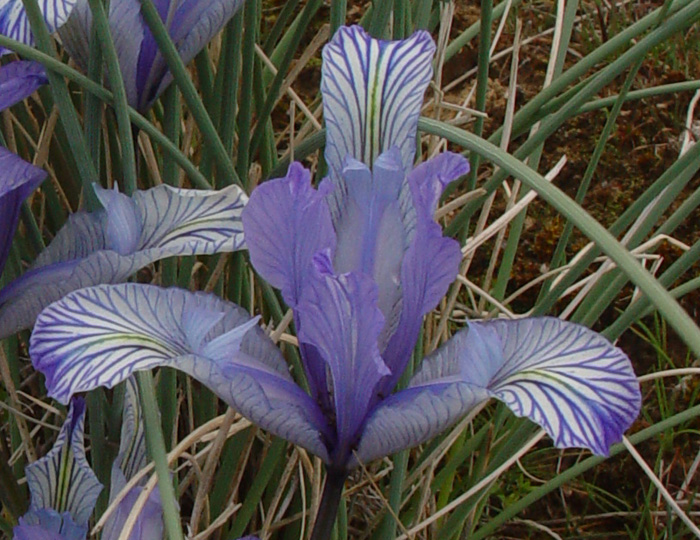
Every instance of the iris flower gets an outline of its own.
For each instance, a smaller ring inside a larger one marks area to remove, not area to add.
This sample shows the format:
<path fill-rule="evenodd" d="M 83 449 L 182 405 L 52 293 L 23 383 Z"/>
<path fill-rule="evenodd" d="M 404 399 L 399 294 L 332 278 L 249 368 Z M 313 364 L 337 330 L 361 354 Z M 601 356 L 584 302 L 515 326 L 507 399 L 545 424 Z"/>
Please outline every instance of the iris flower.
<path fill-rule="evenodd" d="M 86 538 L 88 530 L 88 520 L 94 508 L 97 498 L 103 487 L 87 463 L 84 444 L 84 428 L 85 402 L 80 396 L 71 400 L 67 418 L 51 451 L 44 457 L 26 467 L 26 477 L 31 496 L 29 511 L 19 519 L 19 524 L 13 530 L 15 540 L 82 540 Z"/>
<path fill-rule="evenodd" d="M 140 111 L 146 111 L 171 82 L 172 77 L 151 33 L 141 15 L 141 5 L 139 0 L 112 0 L 109 4 L 109 23 L 125 85 L 129 105 Z M 224 26 L 242 5 L 244 0 L 158 0 L 154 3 L 183 61 L 188 64 Z M 87 71 L 92 20 L 88 0 L 49 0 L 40 3 L 50 31 L 58 31 L 64 47 L 83 70 Z M 31 32 L 21 0 L 0 0 L 0 33 L 28 44 L 32 43 Z M 29 83 L 36 83 L 36 79 L 29 79 L 23 88 L 25 97 L 34 91 Z M 0 110 L 8 105 L 0 98 Z"/>
<path fill-rule="evenodd" d="M 0 291 L 0 339 L 20 330 L 31 327 L 40 311 L 47 305 L 73 290 L 102 283 L 116 283 L 125 281 L 138 270 L 160 259 L 173 256 L 209 254 L 234 251 L 243 247 L 243 235 L 240 214 L 248 198 L 239 187 L 233 186 L 217 191 L 178 189 L 163 185 L 147 190 L 136 192 L 132 198 L 113 190 L 107 190 L 95 185 L 95 190 L 103 208 L 94 212 L 81 211 L 72 214 L 52 242 L 39 256 L 28 271 Z M 12 178 L 23 178 L 19 172 Z"/>
<path fill-rule="evenodd" d="M 256 272 L 280 291 L 292 309 L 310 396 L 294 382 L 280 353 L 242 309 L 212 295 L 133 284 L 94 287 L 77 291 L 46 308 L 38 318 L 29 347 L 34 365 L 45 374 L 49 395 L 62 402 L 98 386 L 113 386 L 137 370 L 171 365 L 199 380 L 251 421 L 321 457 L 335 483 L 359 464 L 414 446 L 435 436 L 489 398 L 500 399 L 517 414 L 542 425 L 558 447 L 584 447 L 603 456 L 635 419 L 640 408 L 640 390 L 626 354 L 587 328 L 550 317 L 472 322 L 428 357 L 403 391 L 394 389 L 410 358 L 425 314 L 435 307 L 458 272 L 460 245 L 443 235 L 433 216 L 444 186 L 468 171 L 468 162 L 458 154 L 444 153 L 413 168 L 416 127 L 423 95 L 432 73 L 433 40 L 423 31 L 404 41 L 374 41 L 359 27 L 341 28 L 324 51 L 322 88 L 327 130 L 326 160 L 331 174 L 315 189 L 309 172 L 298 164 L 291 165 L 286 177 L 265 182 L 254 191 L 242 216 L 246 241 Z"/>

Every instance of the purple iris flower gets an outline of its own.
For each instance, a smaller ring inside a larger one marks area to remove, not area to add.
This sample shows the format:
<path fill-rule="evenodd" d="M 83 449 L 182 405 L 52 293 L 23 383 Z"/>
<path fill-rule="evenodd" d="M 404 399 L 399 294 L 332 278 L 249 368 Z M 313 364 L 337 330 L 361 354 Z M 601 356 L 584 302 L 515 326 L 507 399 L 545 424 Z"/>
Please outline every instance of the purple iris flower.
<path fill-rule="evenodd" d="M 71 400 L 67 418 L 52 449 L 46 456 L 26 467 L 26 475 L 31 497 L 30 507 L 27 513 L 19 519 L 19 523 L 13 530 L 15 540 L 85 540 L 88 530 L 88 521 L 96 502 L 97 498 L 103 487 L 87 463 L 84 444 L 84 427 L 85 405 L 83 398 L 77 397 Z"/>
<path fill-rule="evenodd" d="M 26 162 L 5 148 L 0 146 L 0 232 L 0 275 L 1 275 L 11 247 L 12 240 L 18 224 L 20 209 L 23 202 L 41 183 L 47 176 L 46 172 Z"/>
<path fill-rule="evenodd" d="M 172 77 L 151 33 L 141 15 L 141 6 L 139 0 L 111 0 L 108 17 L 124 81 L 129 105 L 140 111 L 146 111 L 171 82 Z M 188 64 L 224 26 L 242 5 L 244 0 L 155 0 L 154 3 L 183 61 Z M 62 43 L 73 59 L 83 70 L 87 70 L 92 20 L 88 0 L 48 0 L 40 3 L 50 32 L 58 30 Z M 0 33 L 27 44 L 33 43 L 30 27 L 21 0 L 0 0 Z M 18 100 L 31 94 L 40 80 L 46 84 L 46 78 L 41 79 L 20 73 L 15 73 L 24 84 L 18 86 L 24 93 Z M 3 96 L 0 100 L 0 111 L 13 103 Z M 34 68 L 43 74 L 43 68 L 33 62 Z M 2 67 L 0 74 L 9 68 Z M 10 51 L 0 49 L 0 54 Z"/>
<path fill-rule="evenodd" d="M 258 425 L 318 455 L 337 476 L 364 462 L 413 446 L 434 437 L 486 399 L 494 397 L 545 428 L 558 447 L 584 447 L 604 456 L 637 416 L 640 405 L 640 389 L 627 356 L 597 334 L 578 325 L 551 318 L 474 322 L 426 358 L 406 389 L 392 393 L 410 357 L 425 314 L 435 307 L 456 275 L 460 256 L 458 243 L 445 237 L 432 217 L 444 186 L 469 170 L 465 158 L 448 152 L 413 168 L 416 127 L 423 94 L 430 79 L 434 46 L 429 34 L 420 31 L 404 42 L 374 41 L 359 27 L 341 28 L 324 52 L 323 95 L 327 126 L 326 158 L 331 174 L 315 189 L 309 171 L 294 163 L 285 178 L 267 181 L 255 190 L 242 216 L 251 261 L 260 275 L 278 289 L 293 310 L 310 396 L 294 382 L 280 353 L 245 311 L 212 295 L 133 284 L 93 287 L 74 292 L 42 311 L 32 335 L 30 353 L 35 366 L 45 374 L 49 394 L 64 403 L 75 393 L 117 384 L 133 372 L 160 366 L 172 366 L 193 376 Z"/>
<path fill-rule="evenodd" d="M 76 397 L 71 400 L 68 416 L 51 451 L 45 457 L 26 467 L 27 481 L 31 495 L 31 504 L 28 512 L 20 518 L 18 526 L 14 528 L 14 540 L 85 540 L 88 530 L 88 521 L 102 487 L 86 460 L 83 436 L 84 432 L 85 403 L 82 397 Z M 129 480 L 147 464 L 146 444 L 137 387 L 134 379 L 130 377 L 125 384 L 126 388 L 119 453 L 113 465 L 109 500 L 110 505 Z M 163 530 L 163 515 L 159 492 L 157 488 L 150 495 L 138 516 L 129 540 L 148 540 L 161 538 Z M 128 492 L 107 520 L 102 536 L 103 540 L 117 540 L 128 517 L 147 479 L 146 477 Z"/>

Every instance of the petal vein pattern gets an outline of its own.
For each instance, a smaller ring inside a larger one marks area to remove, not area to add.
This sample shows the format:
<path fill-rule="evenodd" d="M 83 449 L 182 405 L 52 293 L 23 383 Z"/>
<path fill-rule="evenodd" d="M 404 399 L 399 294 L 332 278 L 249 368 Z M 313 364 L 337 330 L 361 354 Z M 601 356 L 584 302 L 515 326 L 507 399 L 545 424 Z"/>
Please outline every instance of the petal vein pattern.
<path fill-rule="evenodd" d="M 639 385 L 627 356 L 599 335 L 582 326 L 552 318 L 537 318 L 511 322 L 499 321 L 472 323 L 470 327 L 487 327 L 496 333 L 502 345 L 503 363 L 492 376 L 489 386 L 492 395 L 502 400 L 519 416 L 526 416 L 540 425 L 551 435 L 557 447 L 586 447 L 600 455 L 607 455 L 611 445 L 621 439 L 621 435 L 631 424 L 638 414 L 641 404 Z"/>
<path fill-rule="evenodd" d="M 73 290 L 103 283 L 118 283 L 126 280 L 138 270 L 160 259 L 173 256 L 208 254 L 234 251 L 244 247 L 241 213 L 248 197 L 235 185 L 218 191 L 180 190 L 163 185 L 152 189 L 136 193 L 132 199 L 117 192 L 96 187 L 99 197 L 105 201 L 105 209 L 90 213 L 79 212 L 72 215 L 45 251 L 41 253 L 29 271 L 0 291 L 0 338 L 31 326 L 42 308 Z"/>
<path fill-rule="evenodd" d="M 294 382 L 279 351 L 242 309 L 213 295 L 135 284 L 90 287 L 73 292 L 44 310 L 38 319 L 31 339 L 30 352 L 35 367 L 44 373 L 49 394 L 64 403 L 75 393 L 88 391 L 99 386 L 112 387 L 127 378 L 135 371 L 166 365 L 183 371 L 207 386 L 231 406 L 260 426 L 301 446 L 327 460 L 327 453 L 323 441 L 328 432 L 325 419 L 315 403 Z M 192 328 L 202 324 L 205 328 Z"/>
<path fill-rule="evenodd" d="M 0 34 L 4 35 L 28 45 L 33 45 L 34 41 L 30 26 L 22 0 L 0 0 Z M 38 2 L 49 32 L 54 32 L 66 22 L 76 3 L 76 0 L 43 0 Z M 0 55 L 12 52 L 0 47 Z"/>
<path fill-rule="evenodd" d="M 455 334 L 446 344 L 424 359 L 420 370 L 413 378 L 408 388 L 393 395 L 379 404 L 368 421 L 358 452 L 359 460 L 365 461 L 392 451 L 416 445 L 438 434 L 488 397 L 494 397 L 505 402 L 517 416 L 524 416 L 542 426 L 553 439 L 557 447 L 584 447 L 599 455 L 607 455 L 612 444 L 619 441 L 637 416 L 641 405 L 639 386 L 628 357 L 598 334 L 582 326 L 548 317 L 509 321 L 501 320 L 469 323 L 469 327 Z"/>
<path fill-rule="evenodd" d="M 416 128 L 424 93 L 432 76 L 432 62 L 435 46 L 428 32 L 419 31 L 406 40 L 390 42 L 372 39 L 360 26 L 341 27 L 330 43 L 324 48 L 321 87 L 327 131 L 326 159 L 334 179 L 340 177 L 345 157 L 349 156 L 362 162 L 371 168 L 379 154 L 395 146 L 399 148 L 405 172 L 409 171 L 413 164 L 416 147 Z"/>
<path fill-rule="evenodd" d="M 31 495 L 31 510 L 51 509 L 59 513 L 69 513 L 73 521 L 80 526 L 86 526 L 102 487 L 96 476 L 90 467 L 85 456 L 84 438 L 84 426 L 85 406 L 83 398 L 75 398 L 71 403 L 68 416 L 51 451 L 46 456 L 26 467 L 27 482 Z"/>

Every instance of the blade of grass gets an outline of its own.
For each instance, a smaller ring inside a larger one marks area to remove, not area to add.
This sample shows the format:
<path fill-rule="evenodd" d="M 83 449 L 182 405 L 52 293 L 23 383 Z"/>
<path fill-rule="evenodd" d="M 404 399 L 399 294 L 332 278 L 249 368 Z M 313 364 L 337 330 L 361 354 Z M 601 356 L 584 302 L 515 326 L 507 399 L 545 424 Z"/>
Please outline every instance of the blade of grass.
<path fill-rule="evenodd" d="M 283 440 L 275 437 L 271 444 L 268 452 L 260 467 L 258 472 L 240 510 L 237 514 L 232 527 L 228 532 L 226 538 L 238 538 L 242 536 L 254 514 L 263 495 L 271 479 L 272 474 L 285 453 L 287 443 Z"/>
<path fill-rule="evenodd" d="M 488 88 L 488 82 L 491 42 L 491 27 L 493 19 L 493 0 L 481 0 L 480 33 L 478 49 L 478 64 L 476 88 L 475 109 L 480 112 L 485 112 L 486 100 L 486 95 Z M 470 155 L 471 170 L 468 177 L 467 184 L 467 188 L 470 192 L 475 189 L 479 165 L 480 156 L 473 152 Z M 479 138 L 482 135 L 484 126 L 484 117 L 478 114 L 474 127 L 474 132 Z"/>
<path fill-rule="evenodd" d="M 272 54 L 275 45 L 284 33 L 286 27 L 294 12 L 299 4 L 299 0 L 289 0 L 284 3 L 283 8 L 277 16 L 273 27 L 266 37 L 262 47 L 268 57 Z M 332 0 L 331 9 L 331 20 L 333 20 L 333 14 L 334 4 L 339 1 L 346 1 L 344 0 Z"/>
<path fill-rule="evenodd" d="M 331 36 L 333 36 L 340 26 L 344 25 L 346 20 L 347 4 L 347 0 L 331 0 L 330 17 L 331 31 Z"/>
<path fill-rule="evenodd" d="M 180 519 L 177 502 L 168 464 L 164 440 L 159 418 L 157 404 L 153 384 L 153 378 L 151 373 L 146 371 L 136 373 L 144 418 L 145 433 L 149 455 L 154 462 L 155 468 L 158 478 L 158 486 L 160 493 L 166 532 L 169 540 L 184 540 L 180 523 Z"/>
<path fill-rule="evenodd" d="M 555 131 L 569 118 L 575 114 L 582 105 L 636 61 L 647 54 L 653 48 L 700 19 L 700 0 L 695 0 L 668 18 L 657 29 L 640 40 L 630 49 L 595 75 L 590 82 L 558 111 L 542 122 L 540 129 L 518 148 L 514 155 L 517 159 L 525 159 L 532 153 Z M 485 195 L 466 204 L 460 213 L 446 229 L 446 234 L 453 236 L 463 228 L 464 224 L 472 214 L 483 202 L 502 182 L 506 176 L 505 171 L 501 170 L 496 173 L 484 185 Z M 528 120 L 524 115 L 529 106 L 552 88 L 558 86 L 569 74 L 572 70 L 568 70 L 558 78 L 515 115 L 513 122 L 513 131 L 515 136 L 517 123 L 522 124 Z M 499 140 L 500 134 L 498 132 L 488 139 L 492 142 Z M 658 16 L 658 10 L 653 13 Z"/>
<path fill-rule="evenodd" d="M 244 181 L 244 187 L 248 185 L 248 173 L 250 165 L 251 133 L 254 98 L 253 94 L 255 57 L 255 45 L 257 36 L 258 18 L 255 2 L 248 2 L 244 8 L 244 26 L 245 30 L 242 47 L 241 97 L 241 105 L 238 112 L 238 144 L 236 165 L 239 177 Z"/>
<path fill-rule="evenodd" d="M 57 74 L 47 70 L 47 76 L 50 82 L 53 95 L 60 112 L 60 119 L 65 129 L 69 144 L 78 168 L 84 196 L 92 199 L 90 184 L 99 180 L 88 151 L 87 145 L 81 125 L 67 86 L 64 80 Z M 22 0 L 38 50 L 55 59 L 56 53 L 37 0 Z"/>
<path fill-rule="evenodd" d="M 92 93 L 87 93 L 84 98 L 84 110 L 83 119 L 85 130 L 85 137 L 87 142 L 90 155 L 93 156 L 97 177 L 100 178 L 101 154 L 101 123 L 103 111 L 102 102 Z M 92 26 L 90 38 L 90 49 L 88 63 L 88 77 L 96 83 L 102 86 L 103 74 L 103 64 L 102 51 L 97 34 L 97 26 Z"/>
<path fill-rule="evenodd" d="M 520 179 L 564 216 L 571 221 L 607 255 L 616 262 L 619 267 L 643 292 L 649 296 L 662 314 L 695 353 L 700 355 L 700 330 L 691 318 L 671 296 L 608 231 L 558 188 L 514 157 L 473 134 L 434 120 L 420 118 L 419 129 L 428 133 L 442 137 L 471 150 L 478 151 L 481 156 L 491 161 L 503 169 L 508 174 Z"/>
<path fill-rule="evenodd" d="M 137 190 L 136 162 L 134 144 L 128 112 L 128 105 L 125 86 L 121 73 L 117 52 L 111 36 L 109 24 L 102 0 L 88 0 L 93 20 L 105 63 L 114 99 L 114 108 L 116 115 L 121 149 L 122 167 L 124 175 L 124 181 L 123 190 L 125 194 L 131 195 Z"/>
<path fill-rule="evenodd" d="M 481 527 L 471 536 L 469 540 L 480 540 L 492 534 L 508 521 L 546 495 L 590 469 L 605 461 L 605 457 L 592 456 L 571 467 L 545 484 L 534 489 L 524 497 L 509 506 L 496 516 L 489 519 L 488 523 Z M 674 415 L 628 437 L 631 443 L 636 445 L 658 435 L 667 430 L 700 416 L 700 404 Z M 612 446 L 609 457 L 613 457 L 622 452 L 625 448 L 623 444 L 619 443 Z"/>
<path fill-rule="evenodd" d="M 71 80 L 106 103 L 111 105 L 113 101 L 113 96 L 111 92 L 65 64 L 46 54 L 4 36 L 0 35 L 0 46 L 15 51 L 23 57 L 40 62 L 47 70 L 64 76 Z M 128 109 L 131 122 L 137 127 L 144 132 L 176 161 L 179 166 L 185 171 L 196 187 L 203 189 L 211 189 L 211 185 L 206 179 L 181 151 L 150 122 L 143 116 L 132 108 Z"/>
<path fill-rule="evenodd" d="M 239 177 L 234 167 L 230 157 L 227 153 L 210 117 L 203 104 L 180 56 L 151 0 L 139 0 L 142 6 L 141 13 L 145 21 L 152 33 L 161 53 L 166 61 L 175 81 L 179 88 L 201 132 L 206 144 L 213 148 L 216 162 L 219 169 L 219 174 L 232 178 L 238 185 L 242 185 Z"/>
<path fill-rule="evenodd" d="M 383 39 L 391 38 L 388 32 L 388 24 L 392 12 L 393 4 L 392 0 L 373 0 L 372 5 L 372 11 L 370 21 L 367 30 L 374 38 Z"/>
<path fill-rule="evenodd" d="M 260 146 L 268 120 L 280 95 L 280 91 L 286 75 L 303 36 L 313 17 L 322 5 L 322 0 L 310 0 L 306 5 L 303 10 L 298 21 L 298 25 L 287 42 L 285 50 L 280 62 L 276 64 L 278 72 L 267 90 L 267 97 L 257 116 L 257 124 L 251 138 L 250 149 L 250 156 L 254 155 L 256 151 Z"/>

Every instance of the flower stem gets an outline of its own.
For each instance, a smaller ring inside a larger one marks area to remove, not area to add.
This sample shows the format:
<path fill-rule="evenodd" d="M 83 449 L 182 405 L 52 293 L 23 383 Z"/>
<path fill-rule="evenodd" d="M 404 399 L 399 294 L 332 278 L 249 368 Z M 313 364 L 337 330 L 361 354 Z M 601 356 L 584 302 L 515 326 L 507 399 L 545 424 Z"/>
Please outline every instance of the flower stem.
<path fill-rule="evenodd" d="M 312 533 L 311 540 L 326 540 L 331 537 L 332 530 L 335 523 L 337 513 L 343 490 L 345 480 L 349 474 L 345 471 L 327 469 L 326 477 L 320 505 Z"/>

